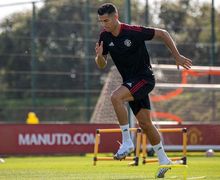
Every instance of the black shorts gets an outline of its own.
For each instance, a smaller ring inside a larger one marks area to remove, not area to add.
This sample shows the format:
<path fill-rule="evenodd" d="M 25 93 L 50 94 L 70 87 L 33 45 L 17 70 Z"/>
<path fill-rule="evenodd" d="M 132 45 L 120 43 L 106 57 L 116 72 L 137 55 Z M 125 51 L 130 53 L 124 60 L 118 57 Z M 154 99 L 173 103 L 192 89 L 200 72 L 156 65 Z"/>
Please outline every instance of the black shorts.
<path fill-rule="evenodd" d="M 134 98 L 134 101 L 130 101 L 129 104 L 135 116 L 139 112 L 141 108 L 148 109 L 150 110 L 151 108 L 149 96 L 148 94 L 152 91 L 155 85 L 155 81 L 154 77 L 150 78 L 142 77 L 138 77 L 124 82 L 122 85 L 128 88 Z"/>

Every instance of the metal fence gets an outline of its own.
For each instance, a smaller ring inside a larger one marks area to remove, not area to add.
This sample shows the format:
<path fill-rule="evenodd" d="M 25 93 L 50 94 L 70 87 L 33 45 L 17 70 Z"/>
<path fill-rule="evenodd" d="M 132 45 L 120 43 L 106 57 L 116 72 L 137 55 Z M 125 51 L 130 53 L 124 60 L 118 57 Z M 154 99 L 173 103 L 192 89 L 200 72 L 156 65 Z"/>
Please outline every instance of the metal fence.
<path fill-rule="evenodd" d="M 78 0 L 73 2 L 69 0 L 48 0 L 46 1 L 36 1 L 30 2 L 30 9 L 23 12 L 19 12 L 9 15 L 2 19 L 0 31 L 0 122 L 15 123 L 24 123 L 27 117 L 28 112 L 32 111 L 37 114 L 41 122 L 88 122 L 93 111 L 108 72 L 113 63 L 109 59 L 109 66 L 104 70 L 99 70 L 94 63 L 94 47 L 99 35 L 101 28 L 98 23 L 96 11 L 98 6 L 105 1 L 90 1 Z M 220 12 L 216 10 L 216 20 L 212 20 L 218 23 L 211 24 L 211 2 L 205 6 L 203 20 L 210 23 L 198 23 L 201 27 L 196 26 L 192 27 L 187 26 L 187 18 L 195 16 L 201 16 L 199 9 L 197 14 L 186 14 L 186 19 L 181 23 L 185 23 L 184 27 L 174 20 L 166 23 L 162 16 L 162 11 L 166 12 L 176 6 L 180 8 L 179 11 L 171 13 L 177 14 L 185 8 L 186 3 L 182 1 L 172 2 L 171 6 L 167 0 L 163 2 L 158 0 L 148 1 L 126 1 L 111 1 L 118 5 L 120 17 L 121 21 L 129 22 L 133 24 L 139 24 L 165 28 L 169 31 L 176 41 L 181 52 L 194 60 L 194 65 L 212 65 L 220 65 L 219 40 L 218 35 L 212 36 L 214 32 L 219 32 L 219 22 Z M 160 64 L 173 64 L 174 60 L 172 59 L 168 50 L 161 42 L 153 41 L 147 44 L 153 63 Z M 13 6 L 21 6 L 25 3 L 0 5 L 0 10 Z M 202 3 L 198 7 L 201 11 Z M 212 27 L 216 31 L 210 31 Z M 167 81 L 172 80 L 171 76 Z M 192 37 L 185 38 L 186 35 Z M 41 2 L 41 6 L 37 5 Z M 195 37 L 197 35 L 202 37 Z M 188 6 L 190 6 L 190 0 Z"/>

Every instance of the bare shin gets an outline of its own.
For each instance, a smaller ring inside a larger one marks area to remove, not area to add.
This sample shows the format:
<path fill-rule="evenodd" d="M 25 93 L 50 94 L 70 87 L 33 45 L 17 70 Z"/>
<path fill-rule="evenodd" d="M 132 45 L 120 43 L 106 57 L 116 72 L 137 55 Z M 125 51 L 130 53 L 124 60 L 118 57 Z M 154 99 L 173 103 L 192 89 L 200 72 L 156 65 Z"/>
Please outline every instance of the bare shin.
<path fill-rule="evenodd" d="M 136 116 L 136 117 L 138 121 L 139 125 L 143 131 L 147 136 L 151 144 L 151 145 L 155 145 L 160 143 L 160 135 L 157 129 L 153 123 L 152 122 L 150 115 L 150 110 L 145 109 L 141 109 L 137 115 Z"/>

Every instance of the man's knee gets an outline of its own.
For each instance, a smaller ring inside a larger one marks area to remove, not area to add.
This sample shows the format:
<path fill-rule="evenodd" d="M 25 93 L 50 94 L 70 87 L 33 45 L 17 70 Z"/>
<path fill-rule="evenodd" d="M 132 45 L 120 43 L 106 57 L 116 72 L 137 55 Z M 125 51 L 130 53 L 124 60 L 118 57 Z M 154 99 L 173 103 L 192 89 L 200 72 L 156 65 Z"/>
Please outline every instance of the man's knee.
<path fill-rule="evenodd" d="M 139 125 L 144 132 L 145 132 L 149 129 L 147 128 L 151 128 L 151 126 L 153 126 L 152 122 L 149 118 L 149 120 L 143 119 L 144 120 L 139 120 Z"/>
<path fill-rule="evenodd" d="M 111 102 L 114 104 L 122 101 L 122 98 L 120 94 L 116 91 L 114 91 L 111 95 Z"/>

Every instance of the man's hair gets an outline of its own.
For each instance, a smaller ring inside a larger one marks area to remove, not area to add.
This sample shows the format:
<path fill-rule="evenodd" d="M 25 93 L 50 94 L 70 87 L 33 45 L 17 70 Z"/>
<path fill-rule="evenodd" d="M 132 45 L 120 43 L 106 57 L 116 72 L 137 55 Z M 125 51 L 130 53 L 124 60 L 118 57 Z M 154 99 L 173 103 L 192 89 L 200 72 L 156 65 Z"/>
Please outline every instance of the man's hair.
<path fill-rule="evenodd" d="M 107 3 L 103 4 L 99 7 L 97 13 L 98 11 L 98 15 L 101 15 L 108 14 L 108 15 L 113 13 L 117 13 L 117 9 L 115 5 L 111 3 Z"/>

